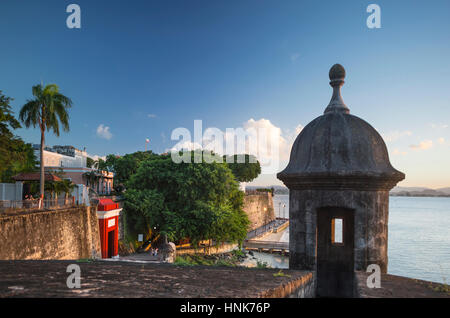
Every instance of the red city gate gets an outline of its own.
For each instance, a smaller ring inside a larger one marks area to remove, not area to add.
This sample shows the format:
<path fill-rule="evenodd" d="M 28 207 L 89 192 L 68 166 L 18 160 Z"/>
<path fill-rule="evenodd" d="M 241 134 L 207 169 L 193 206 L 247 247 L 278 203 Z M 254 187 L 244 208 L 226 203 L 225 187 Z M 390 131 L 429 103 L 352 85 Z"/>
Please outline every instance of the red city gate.
<path fill-rule="evenodd" d="M 119 232 L 118 221 L 119 215 L 122 210 L 117 203 L 115 203 L 110 199 L 100 199 L 98 204 L 97 215 L 99 223 L 101 246 L 102 258 L 110 258 L 114 257 L 118 255 L 118 230 Z"/>

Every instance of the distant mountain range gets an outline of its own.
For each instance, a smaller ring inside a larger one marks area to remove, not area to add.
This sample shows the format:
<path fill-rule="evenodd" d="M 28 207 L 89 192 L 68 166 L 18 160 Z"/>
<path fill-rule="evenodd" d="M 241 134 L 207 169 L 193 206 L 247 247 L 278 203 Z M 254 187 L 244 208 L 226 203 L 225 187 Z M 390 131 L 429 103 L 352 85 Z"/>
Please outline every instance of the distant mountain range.
<path fill-rule="evenodd" d="M 397 187 L 399 186 L 393 188 L 390 192 L 390 196 L 407 196 L 436 197 L 450 197 L 450 187 L 434 189 L 423 187 Z M 274 194 L 289 194 L 289 190 L 287 187 L 278 185 L 273 185 L 271 186 L 265 186 L 267 187 L 259 186 L 246 186 L 246 189 L 250 190 L 254 190 L 262 188 L 274 188 Z"/>
<path fill-rule="evenodd" d="M 425 196 L 430 197 L 428 196 L 441 197 L 450 197 L 450 187 L 434 189 L 432 189 L 424 187 L 396 187 L 391 190 L 390 195 L 397 196 Z"/>

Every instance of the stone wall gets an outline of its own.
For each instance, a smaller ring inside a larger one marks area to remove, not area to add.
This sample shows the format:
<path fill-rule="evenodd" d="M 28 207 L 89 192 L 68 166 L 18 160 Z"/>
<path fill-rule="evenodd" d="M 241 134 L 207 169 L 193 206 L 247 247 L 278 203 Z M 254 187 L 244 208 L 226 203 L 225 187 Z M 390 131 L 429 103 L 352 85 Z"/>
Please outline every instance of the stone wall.
<path fill-rule="evenodd" d="M 100 245 L 99 226 L 95 208 L 78 207 L 49 211 L 33 212 L 25 214 L 4 216 L 0 216 L 0 260 L 41 260 L 48 259 L 63 260 L 89 258 L 96 258 L 101 256 Z"/>
<path fill-rule="evenodd" d="M 244 210 L 247 214 L 250 221 L 251 222 L 249 231 L 253 230 L 266 224 L 271 222 L 271 221 L 275 220 L 275 216 L 272 196 L 271 193 L 263 192 L 259 194 L 249 194 L 245 195 L 244 200 Z"/>

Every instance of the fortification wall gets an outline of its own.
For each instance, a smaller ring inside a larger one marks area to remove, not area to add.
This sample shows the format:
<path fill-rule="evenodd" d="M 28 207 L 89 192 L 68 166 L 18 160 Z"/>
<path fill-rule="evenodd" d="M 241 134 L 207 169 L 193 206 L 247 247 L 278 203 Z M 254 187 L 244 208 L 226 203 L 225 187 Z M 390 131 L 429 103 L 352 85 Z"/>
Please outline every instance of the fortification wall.
<path fill-rule="evenodd" d="M 0 260 L 43 260 L 47 259 L 62 260 L 89 258 L 96 258 L 101 256 L 100 245 L 99 227 L 95 208 L 82 206 L 51 211 L 32 212 L 27 214 L 0 216 Z"/>
<path fill-rule="evenodd" d="M 271 193 L 264 192 L 257 194 L 249 194 L 245 195 L 244 200 L 244 211 L 246 212 L 251 223 L 250 226 L 249 231 L 253 230 L 262 226 L 275 220 L 275 216 L 272 195 Z"/>

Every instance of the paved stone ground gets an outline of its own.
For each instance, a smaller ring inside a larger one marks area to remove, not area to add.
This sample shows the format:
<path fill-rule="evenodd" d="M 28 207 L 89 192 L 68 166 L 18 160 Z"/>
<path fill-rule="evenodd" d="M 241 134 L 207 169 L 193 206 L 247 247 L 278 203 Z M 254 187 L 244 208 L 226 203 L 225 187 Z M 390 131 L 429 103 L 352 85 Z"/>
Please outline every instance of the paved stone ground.
<path fill-rule="evenodd" d="M 88 262 L 66 261 L 0 261 L 0 297 L 171 297 L 240 297 L 279 297 L 286 296 L 302 282 L 311 278 L 311 272 L 284 270 L 291 277 L 273 277 L 280 270 L 270 269 L 260 269 L 200 266 L 191 267 L 187 266 L 176 266 L 168 264 L 140 264 L 129 262 L 98 261 Z M 66 272 L 68 264 L 78 264 L 81 269 L 81 289 L 69 289 L 65 283 L 70 273 Z"/>
<path fill-rule="evenodd" d="M 289 270 L 283 270 L 286 276 L 274 277 L 280 269 L 259 269 L 203 266 L 188 267 L 167 264 L 103 261 L 84 262 L 70 261 L 0 261 L 0 297 L 166 297 L 170 298 L 209 297 L 239 298 L 252 297 L 283 297 L 287 296 L 304 283 L 311 279 L 311 272 Z M 450 297 L 450 293 L 437 290 L 446 287 L 441 284 L 391 275 L 382 275 L 381 289 L 369 289 L 366 285 L 367 273 L 357 272 L 360 296 L 366 298 L 394 298 L 412 297 L 435 298 Z M 69 289 L 65 283 L 70 273 L 66 272 L 68 264 L 78 264 L 81 269 L 81 289 Z"/>
<path fill-rule="evenodd" d="M 438 291 L 446 288 L 443 284 L 409 278 L 386 274 L 382 274 L 381 279 L 381 288 L 377 289 L 376 288 L 372 289 L 368 288 L 366 281 L 369 274 L 364 272 L 358 272 L 356 275 L 358 282 L 358 287 L 361 298 L 450 298 L 450 288 L 446 291 Z"/>

